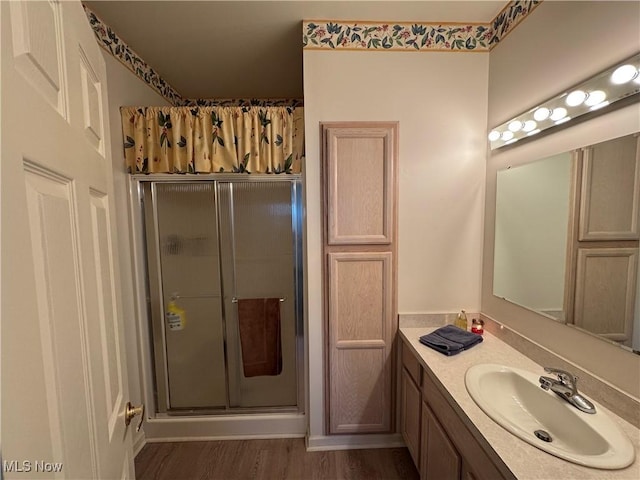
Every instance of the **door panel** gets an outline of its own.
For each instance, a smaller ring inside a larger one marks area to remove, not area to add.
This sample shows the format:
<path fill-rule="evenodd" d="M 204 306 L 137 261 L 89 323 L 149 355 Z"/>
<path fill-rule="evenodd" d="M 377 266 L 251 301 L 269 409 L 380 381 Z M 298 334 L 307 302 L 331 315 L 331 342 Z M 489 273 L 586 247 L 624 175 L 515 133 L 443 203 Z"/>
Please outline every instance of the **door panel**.
<path fill-rule="evenodd" d="M 455 447 L 449 439 L 445 431 L 427 404 L 423 402 L 422 414 L 423 416 L 423 427 L 425 432 L 423 438 L 424 442 L 422 454 L 425 458 L 421 472 L 422 478 L 431 479 L 459 479 L 461 476 L 461 458 Z"/>
<path fill-rule="evenodd" d="M 630 346 L 633 326 L 637 274 L 638 252 L 637 248 L 579 248 L 576 275 L 575 312 L 575 325 L 602 336 Z"/>
<path fill-rule="evenodd" d="M 329 245 L 350 244 L 388 244 L 392 242 L 392 234 L 394 226 L 393 215 L 394 155 L 394 128 L 382 127 L 339 127 L 326 129 L 326 154 L 327 198 L 328 202 L 327 215 L 327 241 Z"/>
<path fill-rule="evenodd" d="M 12 2 L 10 8 L 13 47 L 14 67 L 41 97 L 45 101 L 51 105 L 63 118 L 67 119 L 67 111 L 66 98 L 67 89 L 65 76 L 66 70 L 64 55 L 64 27 L 60 3 L 45 1 L 37 2 L 25 2 Z"/>
<path fill-rule="evenodd" d="M 125 395 L 123 388 L 122 374 L 123 370 L 122 357 L 117 339 L 120 335 L 116 312 L 116 290 L 115 281 L 112 270 L 113 260 L 113 250 L 109 234 L 110 216 L 108 199 L 106 195 L 94 190 L 90 192 L 93 247 L 97 288 L 98 292 L 97 301 L 98 316 L 100 328 L 95 330 L 96 338 L 93 347 L 100 352 L 102 363 L 105 396 L 96 399 L 96 404 L 104 402 L 105 412 L 108 419 L 108 436 L 112 439 L 117 426 L 118 417 L 122 413 L 120 409 Z"/>
<path fill-rule="evenodd" d="M 639 240 L 638 213 L 640 205 L 640 135 L 628 135 L 623 137 L 598 144 L 585 148 L 583 154 L 583 173 L 581 186 L 579 228 L 580 235 L 578 240 Z"/>
<path fill-rule="evenodd" d="M 82 293 L 79 288 L 81 273 L 76 267 L 81 261 L 76 228 L 74 224 L 71 186 L 69 180 L 25 163 L 25 176 L 35 281 L 41 339 L 44 379 L 49 417 L 48 427 L 50 431 L 52 459 L 68 465 L 67 472 L 70 476 L 89 474 L 95 461 L 95 450 L 94 437 L 90 436 L 86 397 L 76 394 L 79 378 L 82 383 L 88 382 L 89 370 L 81 349 L 66 347 L 70 344 L 83 345 L 82 332 L 86 332 L 86 319 L 82 311 Z M 78 445 L 80 455 L 75 460 L 65 448 L 76 436 L 88 439 L 87 443 Z M 80 375 L 75 374 L 68 368 L 74 365 L 80 366 Z M 73 426 L 73 432 L 65 430 L 64 425 Z"/>
<path fill-rule="evenodd" d="M 400 430 L 409 451 L 413 459 L 415 465 L 419 467 L 420 463 L 420 441 L 421 419 L 421 389 L 415 384 L 407 370 L 403 368 L 401 375 L 401 401 L 400 409 L 401 413 L 400 426 Z"/>
<path fill-rule="evenodd" d="M 330 433 L 369 432 L 386 432 L 390 430 L 390 413 L 391 391 L 390 372 L 392 336 L 389 330 L 392 322 L 392 252 L 337 252 L 328 254 L 329 270 L 329 304 L 330 406 Z"/>
<path fill-rule="evenodd" d="M 225 308 L 227 315 L 226 332 L 229 366 L 229 393 L 230 407 L 270 407 L 295 406 L 297 402 L 296 319 L 296 303 L 294 231 L 292 184 L 288 182 L 234 182 L 220 185 L 222 244 L 224 255 L 227 259 L 224 270 L 226 295 Z M 263 298 L 280 298 L 280 329 L 282 369 L 280 375 L 245 377 L 244 375 L 237 309 L 237 303 L 233 303 L 233 297 L 240 299 Z"/>
<path fill-rule="evenodd" d="M 153 185 L 157 225 L 159 261 L 161 276 L 161 298 L 157 300 L 164 306 L 164 314 L 173 294 L 178 294 L 177 305 L 184 310 L 186 318 L 185 326 L 178 330 L 169 329 L 164 320 L 160 339 L 164 337 L 164 344 L 158 347 L 165 349 L 169 398 L 167 406 L 173 409 L 186 408 L 216 408 L 226 406 L 225 370 L 220 273 L 220 262 L 214 184 L 209 182 L 161 183 Z"/>

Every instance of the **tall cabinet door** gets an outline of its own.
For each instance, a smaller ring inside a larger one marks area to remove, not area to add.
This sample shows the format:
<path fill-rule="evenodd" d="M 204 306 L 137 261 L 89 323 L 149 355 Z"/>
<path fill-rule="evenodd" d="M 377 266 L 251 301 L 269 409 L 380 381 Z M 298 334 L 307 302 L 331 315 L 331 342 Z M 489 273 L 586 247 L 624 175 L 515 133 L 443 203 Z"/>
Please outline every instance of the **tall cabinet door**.
<path fill-rule="evenodd" d="M 324 241 L 325 264 L 324 273 L 326 329 L 326 371 L 327 433 L 380 433 L 393 431 L 394 391 L 393 341 L 397 329 L 396 258 L 396 207 L 397 123 L 323 123 Z"/>

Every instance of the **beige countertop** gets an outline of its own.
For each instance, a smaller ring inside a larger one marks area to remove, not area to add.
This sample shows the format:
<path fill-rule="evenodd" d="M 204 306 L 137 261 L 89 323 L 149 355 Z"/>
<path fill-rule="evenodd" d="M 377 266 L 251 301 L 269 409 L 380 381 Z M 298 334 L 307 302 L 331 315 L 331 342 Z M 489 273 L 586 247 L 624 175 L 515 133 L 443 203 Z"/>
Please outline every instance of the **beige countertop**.
<path fill-rule="evenodd" d="M 473 365 L 483 363 L 496 363 L 537 373 L 544 374 L 544 368 L 486 331 L 482 343 L 457 355 L 448 357 L 418 342 L 420 337 L 436 329 L 438 327 L 400 327 L 400 333 L 403 339 L 407 342 L 422 365 L 432 371 L 454 400 L 518 479 L 544 479 L 548 480 L 591 479 L 640 479 L 640 430 L 595 402 L 598 409 L 606 413 L 618 424 L 631 440 L 636 450 L 636 461 L 629 467 L 619 470 L 603 470 L 584 467 L 553 456 L 533 446 L 513 435 L 496 423 L 481 410 L 467 392 L 464 379 L 466 370 Z"/>

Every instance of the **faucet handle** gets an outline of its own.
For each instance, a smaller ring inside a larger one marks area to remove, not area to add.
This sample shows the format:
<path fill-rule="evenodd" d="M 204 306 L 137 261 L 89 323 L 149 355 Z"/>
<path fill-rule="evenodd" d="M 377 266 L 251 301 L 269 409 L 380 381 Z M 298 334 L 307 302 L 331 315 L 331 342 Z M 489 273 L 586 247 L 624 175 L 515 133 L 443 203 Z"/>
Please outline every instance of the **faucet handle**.
<path fill-rule="evenodd" d="M 564 370 L 559 369 L 550 367 L 544 367 L 545 372 L 557 375 L 558 378 L 564 385 L 571 386 L 575 391 L 578 379 L 579 378 Z"/>

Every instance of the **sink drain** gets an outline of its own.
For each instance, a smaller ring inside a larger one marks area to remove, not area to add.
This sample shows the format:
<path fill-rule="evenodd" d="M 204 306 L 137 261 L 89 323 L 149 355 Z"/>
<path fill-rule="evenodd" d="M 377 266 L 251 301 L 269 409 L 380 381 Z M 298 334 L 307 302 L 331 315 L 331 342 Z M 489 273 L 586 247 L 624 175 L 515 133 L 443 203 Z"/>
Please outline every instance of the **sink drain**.
<path fill-rule="evenodd" d="M 550 434 L 547 432 L 543 430 L 537 430 L 534 432 L 535 436 L 545 442 L 552 442 L 552 438 Z"/>

